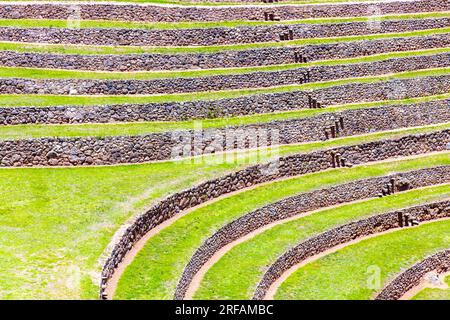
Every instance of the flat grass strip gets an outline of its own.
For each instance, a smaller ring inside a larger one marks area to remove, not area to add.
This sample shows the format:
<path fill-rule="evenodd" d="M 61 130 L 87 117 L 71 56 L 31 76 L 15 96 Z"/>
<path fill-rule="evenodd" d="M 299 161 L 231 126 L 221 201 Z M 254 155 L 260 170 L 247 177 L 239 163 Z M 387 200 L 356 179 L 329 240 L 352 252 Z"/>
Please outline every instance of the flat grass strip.
<path fill-rule="evenodd" d="M 299 269 L 282 284 L 275 296 L 276 299 L 345 299 L 356 300 L 369 299 L 392 278 L 404 269 L 410 267 L 416 262 L 421 261 L 428 256 L 449 247 L 450 243 L 450 220 L 429 223 L 413 228 L 400 230 L 368 239 L 342 249 L 307 265 Z"/>
<path fill-rule="evenodd" d="M 0 67 L 0 78 L 15 78 L 38 79 L 88 79 L 111 80 L 145 80 L 162 79 L 185 78 L 196 78 L 210 76 L 244 74 L 256 72 L 269 72 L 282 71 L 317 66 L 328 66 L 374 62 L 397 58 L 402 58 L 431 55 L 450 52 L 450 47 L 421 50 L 384 53 L 380 54 L 343 59 L 337 59 L 323 60 L 306 63 L 301 63 L 277 65 L 237 68 L 210 69 L 196 70 L 172 71 L 149 71 L 127 72 L 107 72 L 53 69 L 41 68 L 15 67 Z"/>
<path fill-rule="evenodd" d="M 227 45 L 205 46 L 157 47 L 139 46 L 103 46 L 63 44 L 47 44 L 16 42 L 0 42 L 0 51 L 6 50 L 20 52 L 53 53 L 56 54 L 80 54 L 84 55 L 107 54 L 188 54 L 215 53 L 233 50 L 233 51 L 244 50 L 308 45 L 321 44 L 328 44 L 355 41 L 363 41 L 383 39 L 388 39 L 404 37 L 414 37 L 446 34 L 450 32 L 450 27 L 444 28 L 428 29 L 398 33 L 388 33 L 365 35 L 339 37 L 319 38 L 298 39 L 290 41 L 278 42 L 267 42 L 244 44 Z"/>
<path fill-rule="evenodd" d="M 76 22 L 77 28 L 81 28 L 128 29 L 163 30 L 192 29 L 215 28 L 222 27 L 227 28 L 257 26 L 304 24 L 334 24 L 339 23 L 379 21 L 420 19 L 433 18 L 449 18 L 450 12 L 443 12 L 431 12 L 407 14 L 385 15 L 366 17 L 344 17 L 322 18 L 316 18 L 295 20 L 273 21 L 251 21 L 247 20 L 204 22 L 200 21 L 192 22 L 145 22 L 123 21 L 101 20 L 78 20 L 36 19 L 0 19 L 0 27 L 39 28 L 69 28 Z"/>
<path fill-rule="evenodd" d="M 342 169 L 337 169 L 300 176 L 257 187 L 217 201 L 197 209 L 182 217 L 150 239 L 145 246 L 138 254 L 130 266 L 126 269 L 119 282 L 115 298 L 122 299 L 171 299 L 184 268 L 195 251 L 205 240 L 224 225 L 260 207 L 296 194 L 347 182 L 366 178 L 386 175 L 393 172 L 409 171 L 425 167 L 448 164 L 450 160 L 447 156 L 440 155 L 427 158 L 431 161 L 420 159 L 400 161 Z M 241 282 L 236 288 L 236 293 L 233 297 L 248 299 L 252 297 L 252 292 L 243 286 L 242 277 L 236 275 L 245 272 L 241 263 L 254 261 L 250 258 L 235 260 L 235 265 L 230 267 L 229 274 L 233 273 L 233 277 L 224 276 L 224 282 Z M 425 192 L 416 192 L 414 196 L 408 197 L 408 201 L 425 196 Z M 263 264 L 258 267 L 258 261 L 254 260 L 256 268 L 258 271 Z M 203 295 L 200 297 L 209 299 L 215 296 Z M 229 295 L 220 295 L 220 298 L 229 298 Z M 213 291 L 222 290 L 215 285 Z M 248 274 L 242 274 L 243 278 L 247 278 Z M 400 205 L 400 201 L 393 201 Z M 257 283 L 257 276 L 253 282 Z"/>
<path fill-rule="evenodd" d="M 412 300 L 450 300 L 450 276 L 447 276 L 444 281 L 447 285 L 448 287 L 447 289 L 441 288 L 443 289 L 437 288 L 426 288 L 421 291 L 412 298 Z"/>
<path fill-rule="evenodd" d="M 338 112 L 348 110 L 353 110 L 392 105 L 400 105 L 420 103 L 450 99 L 450 93 L 443 95 L 422 97 L 418 98 L 399 100 L 382 101 L 366 103 L 344 105 L 322 109 L 306 109 L 298 111 L 293 111 L 247 116 L 214 119 L 173 122 L 139 122 L 105 123 L 67 124 L 32 124 L 0 126 L 0 140 L 7 139 L 16 139 L 54 137 L 97 137 L 120 136 L 131 136 L 142 135 L 160 132 L 167 132 L 179 130 L 195 130 L 224 128 L 228 126 L 236 126 L 270 122 L 283 120 L 300 119 L 331 112 Z"/>
<path fill-rule="evenodd" d="M 204 101 L 243 97 L 258 94 L 266 94 L 318 89 L 354 83 L 373 83 L 398 79 L 408 79 L 421 77 L 438 76 L 450 74 L 450 68 L 440 68 L 436 69 L 425 69 L 371 77 L 351 78 L 320 82 L 309 83 L 298 85 L 297 84 L 271 87 L 220 91 L 168 94 L 140 95 L 58 95 L 32 94 L 0 94 L 0 107 L 15 106 L 32 106 L 37 107 L 71 105 L 70 106 L 121 104 L 132 104 L 175 102 L 198 101 Z"/>

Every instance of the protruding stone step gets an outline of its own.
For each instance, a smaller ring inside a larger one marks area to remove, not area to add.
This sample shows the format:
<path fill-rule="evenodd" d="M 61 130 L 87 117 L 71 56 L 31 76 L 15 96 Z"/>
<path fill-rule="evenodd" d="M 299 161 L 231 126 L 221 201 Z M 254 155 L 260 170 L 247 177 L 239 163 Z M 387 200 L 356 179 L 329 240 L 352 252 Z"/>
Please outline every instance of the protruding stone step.
<path fill-rule="evenodd" d="M 281 20 L 280 17 L 275 14 L 276 13 L 270 12 L 264 12 L 264 20 L 267 21 L 279 21 Z"/>

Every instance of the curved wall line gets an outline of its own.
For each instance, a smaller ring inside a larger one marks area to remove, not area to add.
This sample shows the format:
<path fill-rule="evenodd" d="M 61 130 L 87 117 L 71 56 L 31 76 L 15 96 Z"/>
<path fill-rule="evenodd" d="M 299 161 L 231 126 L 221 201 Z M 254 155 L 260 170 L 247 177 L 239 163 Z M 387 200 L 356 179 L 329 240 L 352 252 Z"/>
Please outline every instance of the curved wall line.
<path fill-rule="evenodd" d="M 274 85 L 283 86 L 296 84 L 313 83 L 344 79 L 365 77 L 419 70 L 442 68 L 450 66 L 450 52 L 432 55 L 423 55 L 364 63 L 336 65 L 332 66 L 319 66 L 280 71 L 259 72 L 231 75 L 220 75 L 191 78 L 176 78 L 145 80 L 111 80 L 89 79 L 46 79 L 0 78 L 0 94 L 41 94 L 64 95 L 132 95 L 167 94 L 248 89 L 273 87 Z"/>
<path fill-rule="evenodd" d="M 203 267 L 219 250 L 242 237 L 277 221 L 281 221 L 307 212 L 369 198 L 378 197 L 387 186 L 397 192 L 450 182 L 450 166 L 441 166 L 443 167 L 430 168 L 355 181 L 345 184 L 330 187 L 296 195 L 268 205 L 247 214 L 226 225 L 209 237 L 203 243 L 195 252 L 186 266 L 183 274 L 177 286 L 174 299 L 184 299 L 192 284 L 194 278 Z"/>
<path fill-rule="evenodd" d="M 336 246 L 350 242 L 356 239 L 398 228 L 404 227 L 399 218 L 408 215 L 413 219 L 423 222 L 446 218 L 450 218 L 450 200 L 418 206 L 379 215 L 350 223 L 328 231 L 304 241 L 288 251 L 278 258 L 267 270 L 255 291 L 253 299 L 259 300 L 264 298 L 272 284 L 291 268 L 305 260 L 319 254 Z"/>
<path fill-rule="evenodd" d="M 268 94 L 259 94 L 237 98 L 201 101 L 136 104 L 93 106 L 18 107 L 0 107 L 0 124 L 7 125 L 34 123 L 96 123 L 143 121 L 179 121 L 191 119 L 220 118 L 256 114 L 297 110 L 313 107 L 312 100 L 324 107 L 350 103 L 356 103 L 389 100 L 407 99 L 442 94 L 450 92 L 450 75 L 394 80 L 371 83 L 356 83 L 313 90 Z"/>
<path fill-rule="evenodd" d="M 152 229 L 170 218 L 183 211 L 223 195 L 262 183 L 282 178 L 325 170 L 333 167 L 333 155 L 340 154 L 354 164 L 358 164 L 398 157 L 415 155 L 446 150 L 450 141 L 450 130 L 426 135 L 407 136 L 399 139 L 387 140 L 331 149 L 284 157 L 266 164 L 257 165 L 208 181 L 186 190 L 172 195 L 161 201 L 139 217 L 135 221 L 124 233 L 119 241 L 115 244 L 110 256 L 104 264 L 100 289 L 100 296 L 102 299 L 107 283 L 127 253 L 139 239 Z"/>

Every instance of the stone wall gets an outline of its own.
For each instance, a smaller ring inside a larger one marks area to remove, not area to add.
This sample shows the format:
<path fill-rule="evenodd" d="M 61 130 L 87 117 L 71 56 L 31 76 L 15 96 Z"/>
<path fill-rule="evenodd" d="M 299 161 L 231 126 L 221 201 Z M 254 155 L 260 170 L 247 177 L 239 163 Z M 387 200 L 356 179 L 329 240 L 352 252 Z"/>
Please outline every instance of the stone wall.
<path fill-rule="evenodd" d="M 97 165 L 127 163 L 137 163 L 149 161 L 162 160 L 234 150 L 314 141 L 388 130 L 441 123 L 450 121 L 450 100 L 446 100 L 408 106 L 388 106 L 380 108 L 350 110 L 337 113 L 327 113 L 312 117 L 282 121 L 278 121 L 217 129 L 208 129 L 201 131 L 181 131 L 157 133 L 140 136 L 114 136 L 103 138 L 88 137 L 84 138 L 42 138 L 36 139 L 0 141 L 0 166 L 26 166 Z"/>
<path fill-rule="evenodd" d="M 226 117 L 276 112 L 310 108 L 310 98 L 316 99 L 323 106 L 330 106 L 339 104 L 411 98 L 448 93 L 450 89 L 450 75 L 397 80 L 372 83 L 355 83 L 307 91 L 298 91 L 269 94 L 260 94 L 236 98 L 207 101 L 198 101 L 138 104 L 86 106 L 79 107 L 73 106 L 39 107 L 0 107 L 0 125 L 9 125 L 33 123 L 84 123 L 95 122 L 100 123 L 124 121 L 178 121 L 182 120 Z"/>
<path fill-rule="evenodd" d="M 392 33 L 439 28 L 450 27 L 450 18 L 430 19 L 400 20 L 388 20 L 380 21 L 376 28 L 368 22 L 356 22 L 325 24 L 304 24 L 282 25 L 228 28 L 224 27 L 191 29 L 154 30 L 134 29 L 106 29 L 84 28 L 79 29 L 47 28 L 32 28 L 0 27 L 0 41 L 61 44 L 107 45 L 120 46 L 182 46 L 205 45 L 217 45 L 281 41 L 280 35 L 292 33 L 290 40 L 297 39 L 363 35 L 374 34 Z"/>
<path fill-rule="evenodd" d="M 132 225 L 124 232 L 120 240 L 115 244 L 110 256 L 105 263 L 102 273 L 101 290 L 102 294 L 107 282 L 113 274 L 116 268 L 134 244 L 150 230 L 182 211 L 223 195 L 262 183 L 286 177 L 321 171 L 332 168 L 334 164 L 333 159 L 338 153 L 350 163 L 359 164 L 383 160 L 390 158 L 415 155 L 436 151 L 445 151 L 450 141 L 450 129 L 440 132 L 402 137 L 397 139 L 385 140 L 357 145 L 340 147 L 284 157 L 266 164 L 255 165 L 210 181 L 205 182 L 186 190 L 172 195 L 161 201 L 136 219 Z"/>
<path fill-rule="evenodd" d="M 384 288 L 378 296 L 374 300 L 397 300 L 399 299 L 410 290 L 419 285 L 427 273 L 435 271 L 439 274 L 449 272 L 450 270 L 450 249 L 448 249 L 437 253 L 416 264 L 407 270 L 403 272 Z"/>
<path fill-rule="evenodd" d="M 211 53 L 188 54 L 183 53 L 171 54 L 133 54 L 123 55 L 119 54 L 103 55 L 94 54 L 90 55 L 39 53 L 28 52 L 22 53 L 11 51 L 0 51 L 0 65 L 4 66 L 86 70 L 121 71 L 196 69 L 225 68 L 300 63 L 305 58 L 309 61 L 332 59 L 340 59 L 384 53 L 388 52 L 420 50 L 450 46 L 450 34 L 445 34 L 420 37 L 419 36 L 387 39 L 371 40 L 300 46 L 274 47 L 243 50 L 233 50 Z"/>
<path fill-rule="evenodd" d="M 213 255 L 225 246 L 254 231 L 277 221 L 315 210 L 345 203 L 379 196 L 382 189 L 394 182 L 395 193 L 400 191 L 395 184 L 399 182 L 408 183 L 408 189 L 418 188 L 450 182 L 450 166 L 437 167 L 425 169 L 356 181 L 300 194 L 286 198 L 249 213 L 227 224 L 204 241 L 202 245 L 198 248 L 186 266 L 182 277 L 178 284 L 175 295 L 175 299 L 184 299 L 187 290 L 194 276 Z"/>
<path fill-rule="evenodd" d="M 448 87 L 450 84 L 448 81 L 448 75 L 434 77 L 419 77 L 411 79 L 401 80 L 393 80 L 386 82 L 379 82 L 370 84 L 355 84 L 336 87 L 331 87 L 317 90 L 313 90 L 310 94 L 312 98 L 318 101 L 323 106 L 360 102 L 379 101 L 393 99 L 404 99 L 418 97 L 440 93 L 448 93 Z M 340 90 L 346 90 L 345 94 Z"/>
<path fill-rule="evenodd" d="M 104 20 L 155 21 L 165 21 L 169 22 L 182 21 L 215 21 L 250 20 L 265 20 L 265 12 L 274 14 L 282 20 L 300 19 L 305 18 L 366 16 L 376 14 L 389 14 L 446 11 L 450 10 L 448 2 L 440 0 L 424 0 L 420 1 L 398 1 L 386 3 L 354 3 L 322 4 L 291 6 L 279 5 L 275 6 L 237 7 L 207 7 L 177 6 L 105 4 L 82 4 L 75 6 L 60 4 L 30 4 L 20 5 L 7 3 L 0 5 L 0 19 L 27 19 L 36 18 L 59 19 L 77 19 L 79 12 L 82 19 L 89 20 Z"/>
<path fill-rule="evenodd" d="M 399 215 L 403 216 L 407 214 L 421 222 L 441 219 L 450 217 L 450 201 L 443 201 L 409 208 L 375 216 L 347 224 L 328 231 L 304 241 L 288 251 L 280 257 L 267 270 L 255 291 L 253 299 L 259 300 L 263 299 L 269 287 L 285 272 L 292 267 L 308 258 L 312 257 L 334 247 L 351 241 L 356 239 L 394 229 L 402 227 L 399 223 Z"/>
<path fill-rule="evenodd" d="M 185 93 L 208 91 L 235 90 L 250 88 L 259 88 L 326 81 L 379 75 L 426 69 L 450 67 L 450 53 L 441 53 L 443 54 L 417 56 L 401 58 L 397 58 L 365 63 L 349 64 L 326 66 L 317 66 L 280 71 L 262 72 L 256 72 L 241 74 L 220 75 L 192 78 L 172 78 L 148 80 L 108 80 L 86 79 L 24 79 L 20 78 L 0 79 L 0 94 L 43 94 L 66 95 L 72 94 L 81 95 L 135 95 Z"/>

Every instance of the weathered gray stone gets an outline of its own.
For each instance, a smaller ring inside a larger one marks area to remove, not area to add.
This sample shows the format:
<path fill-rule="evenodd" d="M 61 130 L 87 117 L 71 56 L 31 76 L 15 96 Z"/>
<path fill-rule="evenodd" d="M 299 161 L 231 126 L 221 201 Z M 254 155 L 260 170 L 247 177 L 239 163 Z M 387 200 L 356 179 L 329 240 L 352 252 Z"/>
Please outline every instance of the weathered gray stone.
<path fill-rule="evenodd" d="M 330 59 L 340 59 L 388 52 L 417 50 L 450 46 L 450 35 L 446 34 L 436 35 L 373 40 L 367 41 L 356 41 L 314 45 L 279 47 L 241 50 L 233 50 L 216 53 L 194 54 L 185 53 L 169 54 L 130 54 L 90 55 L 62 54 L 4 51 L 0 51 L 0 65 L 8 66 L 87 70 L 122 71 L 157 70 L 196 69 L 203 69 L 233 67 L 260 66 L 277 64 L 298 63 L 295 57 L 300 53 L 310 61 Z"/>
<path fill-rule="evenodd" d="M 397 300 L 399 299 L 410 290 L 419 285 L 426 274 L 433 271 L 439 274 L 450 271 L 450 249 L 448 249 L 437 253 L 416 264 L 399 275 L 390 283 L 376 296 L 375 300 Z"/>
<path fill-rule="evenodd" d="M 269 42 L 309 38 L 317 38 L 392 33 L 450 27 L 450 18 L 426 18 L 428 19 L 404 20 L 383 20 L 379 22 L 379 27 L 375 28 L 366 22 L 353 22 L 326 24 L 302 24 L 244 27 L 228 28 L 224 27 L 189 29 L 157 30 L 133 29 L 107 29 L 85 28 L 78 29 L 52 28 L 34 28 L 0 27 L 0 41 L 64 44 L 102 45 L 125 46 L 168 46 L 221 45 L 247 43 Z M 280 40 L 280 35 L 288 34 Z"/>
<path fill-rule="evenodd" d="M 279 86 L 304 83 L 304 75 L 308 73 L 308 82 L 315 82 L 335 80 L 356 77 L 372 76 L 425 69 L 450 67 L 450 53 L 441 53 L 443 54 L 428 55 L 389 59 L 382 61 L 363 63 L 326 66 L 318 66 L 280 71 L 262 72 L 256 72 L 243 74 L 210 76 L 193 78 L 178 78 L 147 80 L 105 80 L 83 79 L 24 79 L 18 78 L 0 79 L 0 94 L 43 94 L 66 95 L 74 94 L 81 95 L 104 95 L 165 94 L 228 90 L 271 87 L 275 84 Z M 320 108 L 316 101 L 315 107 Z"/>

